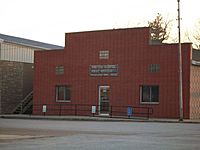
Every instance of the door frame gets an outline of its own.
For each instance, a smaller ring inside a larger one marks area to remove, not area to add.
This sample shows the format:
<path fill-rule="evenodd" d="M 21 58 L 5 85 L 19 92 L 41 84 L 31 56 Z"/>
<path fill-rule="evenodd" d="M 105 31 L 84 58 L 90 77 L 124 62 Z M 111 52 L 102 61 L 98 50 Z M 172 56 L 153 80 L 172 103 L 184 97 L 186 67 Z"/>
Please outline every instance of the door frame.
<path fill-rule="evenodd" d="M 101 89 L 104 88 L 105 88 L 110 90 L 110 86 L 108 85 L 99 85 L 98 88 L 98 114 L 104 116 L 109 116 L 109 110 L 108 113 L 101 113 L 101 110 L 100 112 L 101 108 Z M 108 102 L 109 104 L 109 99 Z M 109 108 L 108 107 L 108 109 L 109 109 Z"/>

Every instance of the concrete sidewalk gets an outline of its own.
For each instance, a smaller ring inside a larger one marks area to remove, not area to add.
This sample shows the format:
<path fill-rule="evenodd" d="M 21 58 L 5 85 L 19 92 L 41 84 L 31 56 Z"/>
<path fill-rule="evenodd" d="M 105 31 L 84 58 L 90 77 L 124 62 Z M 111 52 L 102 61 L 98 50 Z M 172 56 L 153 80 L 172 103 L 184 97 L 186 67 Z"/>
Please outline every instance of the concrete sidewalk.
<path fill-rule="evenodd" d="M 143 118 L 128 118 L 113 117 L 97 116 L 62 116 L 44 116 L 34 115 L 14 114 L 2 114 L 1 113 L 0 118 L 11 119 L 28 119 L 49 120 L 58 120 L 75 121 L 102 121 L 119 122 L 153 122 L 170 123 L 199 123 L 200 125 L 200 119 L 198 120 L 187 120 L 189 119 L 183 120 L 183 122 L 179 122 L 179 120 L 177 119 L 165 119 L 149 118 L 151 119 Z"/>

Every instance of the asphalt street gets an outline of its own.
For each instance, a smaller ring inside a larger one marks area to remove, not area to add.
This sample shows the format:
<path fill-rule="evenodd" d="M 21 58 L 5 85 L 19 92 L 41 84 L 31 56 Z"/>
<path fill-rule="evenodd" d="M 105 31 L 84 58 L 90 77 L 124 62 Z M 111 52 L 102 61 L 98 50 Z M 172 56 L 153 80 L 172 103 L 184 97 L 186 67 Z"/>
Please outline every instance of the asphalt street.
<path fill-rule="evenodd" d="M 176 123 L 133 122 L 107 122 L 85 121 L 73 121 L 39 120 L 8 119 L 4 119 L 0 118 L 0 149 L 3 150 L 49 150 L 53 150 L 57 149 L 64 150 L 103 150 L 101 149 L 110 150 L 124 150 L 128 149 L 135 150 L 195 150 L 200 150 L 200 124 Z"/>

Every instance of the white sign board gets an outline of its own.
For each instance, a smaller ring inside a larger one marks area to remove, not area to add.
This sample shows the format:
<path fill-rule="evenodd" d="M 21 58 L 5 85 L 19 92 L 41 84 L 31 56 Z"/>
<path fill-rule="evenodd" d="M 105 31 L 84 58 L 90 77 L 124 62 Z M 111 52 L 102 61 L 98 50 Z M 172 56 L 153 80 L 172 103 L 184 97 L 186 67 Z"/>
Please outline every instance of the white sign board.
<path fill-rule="evenodd" d="M 95 114 L 96 112 L 96 106 L 92 106 L 92 114 Z"/>
<path fill-rule="evenodd" d="M 42 110 L 43 113 L 47 112 L 46 111 L 46 105 L 43 105 Z"/>
<path fill-rule="evenodd" d="M 90 64 L 89 69 L 90 76 L 117 76 L 118 74 L 118 65 L 91 65 Z"/>

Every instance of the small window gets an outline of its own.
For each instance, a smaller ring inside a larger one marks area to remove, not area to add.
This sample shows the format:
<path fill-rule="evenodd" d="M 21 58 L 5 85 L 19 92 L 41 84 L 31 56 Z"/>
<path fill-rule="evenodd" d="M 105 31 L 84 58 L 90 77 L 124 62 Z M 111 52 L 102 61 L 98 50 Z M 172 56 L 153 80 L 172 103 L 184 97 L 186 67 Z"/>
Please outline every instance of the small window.
<path fill-rule="evenodd" d="M 141 86 L 140 89 L 140 99 L 142 103 L 158 103 L 159 101 L 159 86 Z"/>
<path fill-rule="evenodd" d="M 56 75 L 60 75 L 64 74 L 64 66 L 57 66 L 55 69 L 55 71 Z"/>
<path fill-rule="evenodd" d="M 160 70 L 160 66 L 157 64 L 150 64 L 148 68 L 149 72 L 155 73 L 153 72 L 159 72 Z"/>
<path fill-rule="evenodd" d="M 56 101 L 70 101 L 71 99 L 71 91 L 70 86 L 62 85 L 57 85 L 56 88 L 55 92 L 56 90 Z"/>
<path fill-rule="evenodd" d="M 102 59 L 109 59 L 109 51 L 105 50 L 103 51 L 99 51 L 99 58 Z"/>

